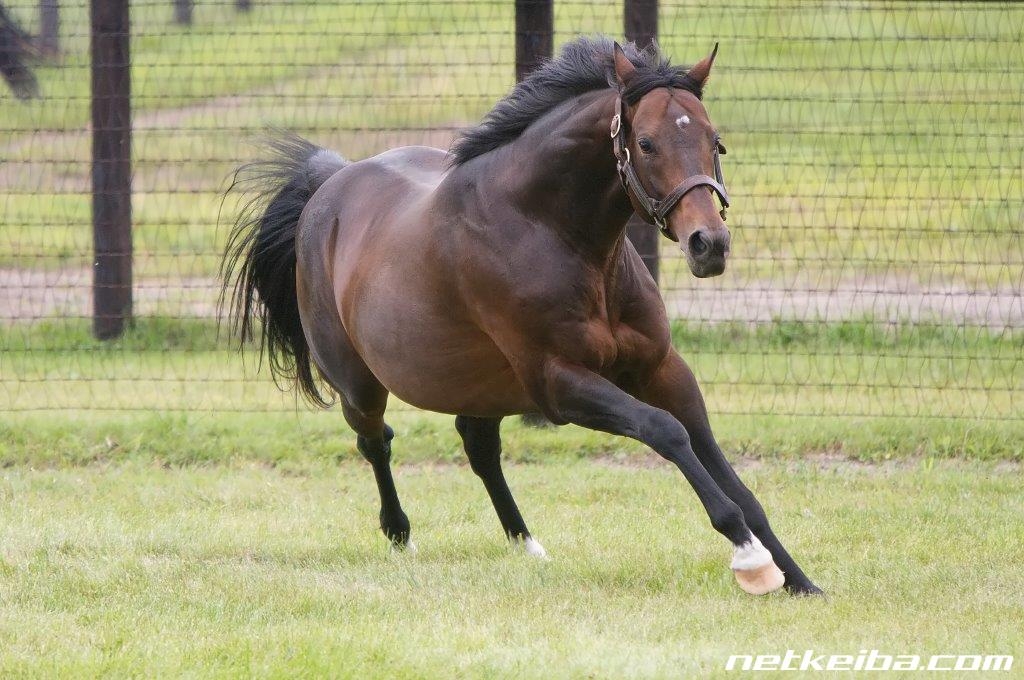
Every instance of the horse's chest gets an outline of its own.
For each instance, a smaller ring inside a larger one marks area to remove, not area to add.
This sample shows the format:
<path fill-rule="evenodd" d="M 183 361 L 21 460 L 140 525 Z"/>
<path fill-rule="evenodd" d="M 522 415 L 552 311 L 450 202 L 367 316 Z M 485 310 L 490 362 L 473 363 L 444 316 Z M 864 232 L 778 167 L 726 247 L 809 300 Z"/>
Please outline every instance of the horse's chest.
<path fill-rule="evenodd" d="M 613 330 L 617 351 L 616 360 L 609 368 L 613 378 L 618 377 L 627 377 L 634 380 L 646 382 L 646 380 L 661 363 L 668 349 L 668 342 L 665 338 L 654 337 L 628 324 L 620 323 Z"/>
<path fill-rule="evenodd" d="M 610 323 L 602 319 L 593 321 L 585 326 L 579 347 L 584 352 L 583 363 L 596 372 L 616 382 L 625 381 L 641 381 L 661 363 L 668 348 L 668 340 L 661 337 L 654 337 L 630 324 L 622 322 Z"/>

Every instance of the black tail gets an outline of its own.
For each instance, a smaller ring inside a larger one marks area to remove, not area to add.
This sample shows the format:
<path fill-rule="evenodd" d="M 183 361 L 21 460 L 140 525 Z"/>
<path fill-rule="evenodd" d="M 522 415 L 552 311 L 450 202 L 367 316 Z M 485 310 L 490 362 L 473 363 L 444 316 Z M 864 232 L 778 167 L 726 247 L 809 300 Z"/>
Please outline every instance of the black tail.
<path fill-rule="evenodd" d="M 269 159 L 248 164 L 239 168 L 229 189 L 253 194 L 240 213 L 227 245 L 221 271 L 224 286 L 221 299 L 222 309 L 230 291 L 230 312 L 233 332 L 237 333 L 241 344 L 255 337 L 254 328 L 258 320 L 260 356 L 267 355 L 273 377 L 280 387 L 282 378 L 295 383 L 303 395 L 316 405 L 327 406 L 311 364 L 309 349 L 300 320 L 296 290 L 296 264 L 295 241 L 298 221 L 304 207 L 315 191 L 347 162 L 338 155 L 316 146 L 296 135 L 283 133 L 268 141 Z"/>

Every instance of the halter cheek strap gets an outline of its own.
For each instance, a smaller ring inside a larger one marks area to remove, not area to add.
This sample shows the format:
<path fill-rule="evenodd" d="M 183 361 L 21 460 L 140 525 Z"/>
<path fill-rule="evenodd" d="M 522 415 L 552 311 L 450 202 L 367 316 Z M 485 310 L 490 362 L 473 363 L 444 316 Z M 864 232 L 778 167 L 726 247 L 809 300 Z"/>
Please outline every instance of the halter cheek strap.
<path fill-rule="evenodd" d="M 718 196 L 722 206 L 720 213 L 722 219 L 726 220 L 726 209 L 730 204 L 721 169 L 718 146 L 715 146 L 713 161 L 716 178 L 701 174 L 691 175 L 660 200 L 651 197 L 644 188 L 631 162 L 629 150 L 626 144 L 621 96 L 616 98 L 615 113 L 612 119 L 610 131 L 620 179 L 635 210 L 647 222 L 656 225 L 665 236 L 673 241 L 677 240 L 667 226 L 667 216 L 687 193 L 700 186 L 706 186 Z"/>

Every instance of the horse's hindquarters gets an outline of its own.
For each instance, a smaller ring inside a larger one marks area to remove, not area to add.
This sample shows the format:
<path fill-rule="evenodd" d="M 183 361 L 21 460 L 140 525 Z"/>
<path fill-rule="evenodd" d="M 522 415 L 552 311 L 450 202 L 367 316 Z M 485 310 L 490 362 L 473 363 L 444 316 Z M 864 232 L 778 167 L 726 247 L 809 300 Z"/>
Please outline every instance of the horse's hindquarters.
<path fill-rule="evenodd" d="M 487 336 L 460 313 L 456 302 L 433 296 L 431 287 L 402 286 L 400 282 L 409 280 L 406 269 L 396 267 L 378 277 L 368 278 L 340 297 L 351 301 L 343 313 L 352 341 L 362 359 L 382 383 L 399 398 L 417 407 L 439 412 L 483 416 L 505 415 L 535 408 L 522 389 L 506 358 Z"/>
<path fill-rule="evenodd" d="M 490 416 L 534 410 L 501 350 L 471 320 L 457 291 L 452 224 L 437 220 L 430 177 L 441 178 L 443 153 L 434 150 L 405 148 L 349 166 L 322 186 L 304 211 L 297 246 L 297 276 L 304 291 L 301 312 L 315 362 L 343 396 L 360 388 L 358 364 L 363 365 L 387 390 L 414 406 L 438 412 Z"/>

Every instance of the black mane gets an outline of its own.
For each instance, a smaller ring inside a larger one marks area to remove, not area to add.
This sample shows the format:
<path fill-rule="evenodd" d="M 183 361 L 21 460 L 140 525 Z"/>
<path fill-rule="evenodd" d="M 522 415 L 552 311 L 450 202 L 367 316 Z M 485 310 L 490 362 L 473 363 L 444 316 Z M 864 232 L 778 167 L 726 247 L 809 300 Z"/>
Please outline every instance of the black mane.
<path fill-rule="evenodd" d="M 462 132 L 451 148 L 451 163 L 457 165 L 495 149 L 518 138 L 529 125 L 562 102 L 591 91 L 615 86 L 612 38 L 603 37 L 581 37 L 564 45 L 558 57 L 545 63 L 521 82 L 488 113 L 480 124 Z M 701 84 L 688 77 L 685 69 L 672 66 L 655 44 L 642 51 L 631 42 L 622 49 L 638 71 L 621 95 L 626 104 L 634 104 L 644 95 L 658 87 L 682 88 L 701 98 Z"/>

